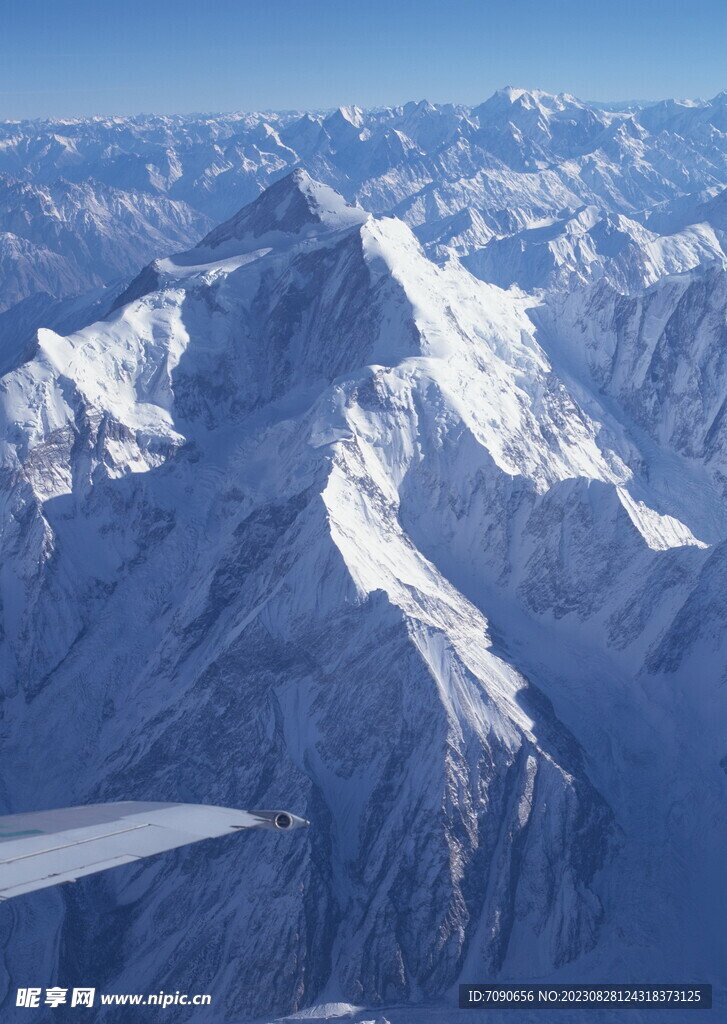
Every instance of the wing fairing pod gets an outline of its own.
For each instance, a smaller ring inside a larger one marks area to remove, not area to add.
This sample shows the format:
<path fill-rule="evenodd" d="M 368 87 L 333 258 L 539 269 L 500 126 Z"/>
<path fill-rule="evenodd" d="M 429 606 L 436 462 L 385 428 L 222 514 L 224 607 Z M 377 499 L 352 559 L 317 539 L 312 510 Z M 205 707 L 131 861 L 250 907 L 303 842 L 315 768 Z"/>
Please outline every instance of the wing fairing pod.
<path fill-rule="evenodd" d="M 282 831 L 286 831 L 309 826 L 309 821 L 285 811 L 254 810 L 247 813 L 260 820 L 255 827 L 260 828 Z"/>

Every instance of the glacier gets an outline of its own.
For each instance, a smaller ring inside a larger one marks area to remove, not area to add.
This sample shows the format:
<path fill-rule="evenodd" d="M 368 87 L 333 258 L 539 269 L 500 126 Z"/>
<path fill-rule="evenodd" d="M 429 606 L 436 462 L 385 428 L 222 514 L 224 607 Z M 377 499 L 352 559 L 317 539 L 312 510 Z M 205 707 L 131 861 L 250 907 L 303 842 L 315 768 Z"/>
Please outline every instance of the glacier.
<path fill-rule="evenodd" d="M 190 849 L 0 906 L 4 954 L 0 1000 L 10 1020 L 17 984 L 82 982 L 106 991 L 211 991 L 215 1021 L 348 1019 L 400 1023 L 454 1019 L 459 981 L 699 980 L 724 988 L 724 705 L 725 411 L 724 95 L 708 102 L 605 111 L 568 96 L 505 89 L 475 109 L 419 103 L 371 112 L 99 120 L 1 128 L 0 167 L 38 235 L 7 233 L 12 271 L 0 319 L 1 610 L 3 749 L 0 789 L 5 812 L 102 800 L 147 799 L 294 807 L 314 823 L 290 845 L 256 835 Z M 53 209 L 72 200 L 91 213 L 55 233 Z"/>

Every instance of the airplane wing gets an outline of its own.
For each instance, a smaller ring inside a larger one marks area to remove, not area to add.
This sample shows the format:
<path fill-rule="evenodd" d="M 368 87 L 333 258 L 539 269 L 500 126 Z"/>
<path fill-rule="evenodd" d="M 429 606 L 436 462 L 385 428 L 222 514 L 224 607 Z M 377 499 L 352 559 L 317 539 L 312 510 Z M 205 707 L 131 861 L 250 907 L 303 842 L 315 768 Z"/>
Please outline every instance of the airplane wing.
<path fill-rule="evenodd" d="M 174 803 L 118 802 L 4 816 L 0 816 L 0 900 L 70 881 L 173 848 L 244 829 L 266 829 L 287 831 L 309 825 L 306 820 L 284 811 L 246 811 L 214 806 Z"/>

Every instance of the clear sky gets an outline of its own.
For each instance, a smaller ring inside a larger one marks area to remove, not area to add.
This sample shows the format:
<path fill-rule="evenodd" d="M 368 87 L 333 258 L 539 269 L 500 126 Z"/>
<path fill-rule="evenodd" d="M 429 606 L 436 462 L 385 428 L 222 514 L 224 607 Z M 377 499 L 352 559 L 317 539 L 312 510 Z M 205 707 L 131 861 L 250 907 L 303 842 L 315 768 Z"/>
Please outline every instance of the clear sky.
<path fill-rule="evenodd" d="M 727 0 L 406 0 L 124 0 L 0 0 L 0 119 L 147 112 L 187 112 L 330 107 L 348 103 L 371 106 L 424 98 L 437 102 L 477 103 L 504 85 L 570 92 L 585 99 L 608 100 L 711 96 L 727 87 Z"/>

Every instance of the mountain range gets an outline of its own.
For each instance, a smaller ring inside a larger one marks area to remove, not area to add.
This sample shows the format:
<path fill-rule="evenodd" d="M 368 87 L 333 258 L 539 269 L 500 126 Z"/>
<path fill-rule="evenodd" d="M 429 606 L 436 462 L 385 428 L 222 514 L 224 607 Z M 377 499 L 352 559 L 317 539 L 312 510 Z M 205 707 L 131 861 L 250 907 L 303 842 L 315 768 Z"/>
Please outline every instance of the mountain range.
<path fill-rule="evenodd" d="M 665 274 L 724 258 L 726 92 L 706 102 L 667 102 L 607 110 L 569 96 L 506 88 L 475 108 L 422 102 L 368 111 L 346 106 L 327 114 L 304 113 L 120 118 L 0 123 L 0 311 L 42 291 L 58 300 L 132 274 L 151 259 L 196 243 L 214 223 L 229 217 L 264 188 L 299 166 L 377 215 L 395 215 L 412 226 L 431 257 L 468 256 L 470 269 L 485 281 L 529 289 L 575 276 L 615 276 L 620 287 L 637 288 Z"/>
<path fill-rule="evenodd" d="M 606 109 L 563 96 L 506 88 L 475 108 L 419 103 L 371 111 L 10 123 L 0 126 L 3 312 L 0 316 L 0 596 L 4 812 L 115 799 L 177 800 L 239 806 L 289 806 L 313 824 L 287 843 L 267 834 L 209 843 L 0 906 L 4 932 L 3 1014 L 14 1020 L 13 994 L 33 962 L 39 984 L 90 983 L 105 991 L 211 991 L 218 1021 L 348 1017 L 361 1021 L 454 1020 L 459 981 L 702 981 L 724 990 L 725 602 L 727 563 L 727 258 L 724 253 L 727 99 Z"/>

